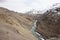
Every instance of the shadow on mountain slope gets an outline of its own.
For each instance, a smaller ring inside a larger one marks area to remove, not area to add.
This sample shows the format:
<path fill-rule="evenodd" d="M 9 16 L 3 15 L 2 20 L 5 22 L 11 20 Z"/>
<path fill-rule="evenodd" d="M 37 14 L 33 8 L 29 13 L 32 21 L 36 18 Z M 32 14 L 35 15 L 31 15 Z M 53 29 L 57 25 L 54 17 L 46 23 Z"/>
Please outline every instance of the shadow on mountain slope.
<path fill-rule="evenodd" d="M 45 39 L 49 39 L 50 40 L 50 38 L 53 38 L 51 40 L 53 40 L 53 39 L 55 40 L 54 38 L 58 38 L 56 40 L 60 40 L 60 7 L 58 7 L 54 9 L 51 9 L 45 12 L 44 14 L 39 17 L 38 20 L 39 23 L 38 23 L 38 26 L 36 30 L 38 33 L 40 33 Z M 58 39 L 59 38 L 59 39 Z"/>

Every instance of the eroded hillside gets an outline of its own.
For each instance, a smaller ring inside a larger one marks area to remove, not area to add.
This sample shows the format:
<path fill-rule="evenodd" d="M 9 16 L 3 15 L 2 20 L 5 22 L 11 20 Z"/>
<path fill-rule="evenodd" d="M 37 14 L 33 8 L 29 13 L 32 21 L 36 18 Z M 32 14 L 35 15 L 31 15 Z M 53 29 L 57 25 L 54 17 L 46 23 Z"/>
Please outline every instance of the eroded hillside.
<path fill-rule="evenodd" d="M 0 7 L 0 40 L 36 40 L 36 39 L 32 34 L 31 30 L 33 23 L 33 17 L 29 17 L 29 16 L 25 14 L 21 14 L 20 12 L 20 14 L 16 12 L 10 11 L 7 9 Z"/>

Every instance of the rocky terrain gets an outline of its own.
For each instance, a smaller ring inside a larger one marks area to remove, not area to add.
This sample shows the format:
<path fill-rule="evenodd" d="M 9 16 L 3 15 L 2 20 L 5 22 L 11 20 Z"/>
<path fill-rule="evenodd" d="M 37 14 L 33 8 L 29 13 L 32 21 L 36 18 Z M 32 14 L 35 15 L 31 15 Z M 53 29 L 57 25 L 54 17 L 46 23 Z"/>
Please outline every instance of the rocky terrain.
<path fill-rule="evenodd" d="M 34 20 L 33 21 L 34 17 L 30 15 L 30 17 L 28 14 L 24 14 L 11 11 L 5 8 L 0 7 L 0 40 L 36 40 L 36 39 L 33 35 L 31 31 L 31 30 Z"/>
<path fill-rule="evenodd" d="M 37 32 L 42 35 L 44 39 L 49 40 L 60 40 L 60 7 L 55 8 L 51 9 L 48 10 L 36 20 L 38 20 L 38 24 L 37 22 L 38 25 L 36 31 Z"/>
<path fill-rule="evenodd" d="M 24 15 L 23 13 L 18 13 L 13 11 L 11 11 L 7 9 L 2 7 L 0 7 L 0 40 L 37 40 L 37 38 L 39 38 L 40 36 L 38 35 L 38 32 L 40 35 L 42 35 L 43 38 L 46 40 L 60 40 L 60 7 L 57 7 L 57 8 L 52 8 L 52 9 L 47 10 L 44 14 L 29 14 L 29 13 L 25 13 Z M 33 34 L 31 29 L 34 28 L 33 30 L 34 30 L 33 32 L 34 32 L 35 34 Z M 37 27 L 37 28 L 34 28 L 34 27 Z M 36 19 L 37 21 L 35 21 Z M 37 32 L 37 34 L 35 32 Z M 35 22 L 37 22 L 35 23 Z M 36 38 L 36 37 L 38 37 Z M 36 34 L 36 35 L 35 35 Z M 40 39 L 39 40 L 40 40 Z"/>

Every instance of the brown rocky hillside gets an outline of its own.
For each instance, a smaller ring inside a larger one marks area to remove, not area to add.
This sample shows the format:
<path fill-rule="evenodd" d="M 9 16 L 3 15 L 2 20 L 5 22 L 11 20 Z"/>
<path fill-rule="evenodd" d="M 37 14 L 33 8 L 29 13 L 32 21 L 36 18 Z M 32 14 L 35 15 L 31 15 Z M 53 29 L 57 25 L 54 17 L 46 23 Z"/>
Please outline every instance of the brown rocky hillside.
<path fill-rule="evenodd" d="M 42 35 L 44 39 L 45 38 L 47 40 L 60 40 L 60 7 L 56 7 L 58 8 L 51 9 L 47 11 L 42 15 L 38 18 L 38 23 L 39 21 L 37 29 L 35 30 Z"/>
<path fill-rule="evenodd" d="M 8 10 L 8 9 L 0 7 L 0 40 L 36 40 L 36 39 L 32 34 L 31 30 L 33 23 L 33 18 L 35 17 L 29 17 L 28 15 L 15 12 L 11 11 Z"/>

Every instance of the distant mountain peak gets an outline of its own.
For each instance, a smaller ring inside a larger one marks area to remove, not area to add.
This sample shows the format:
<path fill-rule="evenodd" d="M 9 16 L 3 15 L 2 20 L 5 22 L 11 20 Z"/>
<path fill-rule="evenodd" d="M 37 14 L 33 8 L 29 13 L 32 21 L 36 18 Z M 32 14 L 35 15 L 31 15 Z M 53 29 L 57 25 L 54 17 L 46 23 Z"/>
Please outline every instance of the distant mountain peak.
<path fill-rule="evenodd" d="M 40 14 L 42 12 L 40 10 L 36 10 L 34 9 L 25 13 L 32 14 Z"/>

